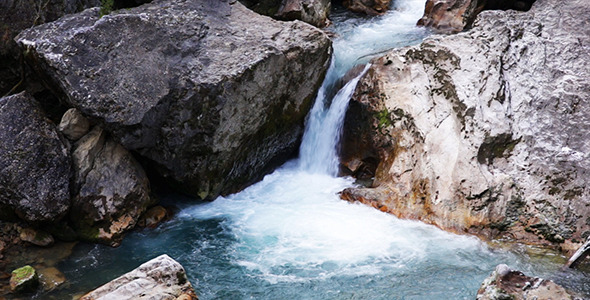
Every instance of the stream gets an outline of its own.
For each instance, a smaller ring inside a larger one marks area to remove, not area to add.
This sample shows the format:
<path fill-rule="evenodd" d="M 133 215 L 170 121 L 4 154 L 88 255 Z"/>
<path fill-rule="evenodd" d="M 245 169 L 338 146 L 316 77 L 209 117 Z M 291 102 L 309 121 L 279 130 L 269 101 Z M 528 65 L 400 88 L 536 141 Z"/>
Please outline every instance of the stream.
<path fill-rule="evenodd" d="M 348 203 L 339 199 L 338 192 L 355 184 L 353 179 L 336 176 L 338 164 L 337 151 L 338 139 L 346 106 L 358 78 L 348 83 L 331 100 L 325 97 L 335 92 L 329 90 L 348 69 L 390 49 L 420 43 L 430 32 L 414 25 L 423 13 L 425 0 L 397 0 L 389 13 L 380 17 L 361 17 L 335 7 L 331 18 L 334 24 L 328 29 L 334 33 L 334 59 L 308 119 L 299 158 L 288 162 L 264 179 L 239 193 L 205 203 L 195 202 L 178 195 L 163 195 L 163 203 L 174 203 L 180 210 L 171 220 L 154 229 L 146 229 L 128 234 L 120 247 L 112 248 L 100 245 L 78 244 L 69 258 L 57 267 L 68 277 L 67 287 L 53 294 L 41 296 L 59 299 L 87 291 L 116 277 L 165 252 L 183 265 L 200 299 L 473 299 L 483 279 L 490 275 L 497 264 L 505 263 L 530 275 L 551 277 L 563 261 L 563 257 L 523 246 L 507 249 L 492 247 L 474 237 L 451 234 L 416 221 L 401 220 L 364 205 Z"/>

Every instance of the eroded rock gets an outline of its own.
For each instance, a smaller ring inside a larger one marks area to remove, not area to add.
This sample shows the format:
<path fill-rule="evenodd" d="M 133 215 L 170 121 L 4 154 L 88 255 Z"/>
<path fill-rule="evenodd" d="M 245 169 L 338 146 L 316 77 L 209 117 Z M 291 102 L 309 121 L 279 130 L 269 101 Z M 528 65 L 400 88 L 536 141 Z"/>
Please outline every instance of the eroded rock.
<path fill-rule="evenodd" d="M 44 247 L 53 245 L 54 239 L 52 235 L 41 230 L 36 230 L 32 228 L 24 228 L 20 230 L 20 236 L 19 234 L 21 240 L 35 245 Z"/>
<path fill-rule="evenodd" d="M 117 299 L 155 299 L 170 300 L 179 299 L 195 300 L 197 299 L 192 286 L 188 280 L 184 269 L 180 264 L 168 256 L 164 254 L 147 262 L 130 272 L 123 275 L 87 294 L 81 297 L 80 300 Z"/>
<path fill-rule="evenodd" d="M 563 300 L 575 298 L 562 287 L 549 280 L 533 277 L 526 276 L 522 272 L 510 269 L 507 265 L 502 264 L 497 266 L 495 270 L 489 277 L 485 279 L 477 293 L 476 300 L 493 300 L 510 299 L 517 300 L 534 299 L 541 300 L 558 299 Z"/>
<path fill-rule="evenodd" d="M 16 269 L 12 272 L 10 280 L 10 288 L 13 293 L 21 293 L 32 292 L 38 287 L 39 283 L 39 278 L 37 273 L 35 269 L 28 265 L 23 267 Z"/>
<path fill-rule="evenodd" d="M 216 1 L 157 1 L 149 4 L 100 17 L 96 8 L 27 30 L 18 36 L 19 44 L 29 53 L 28 60 L 38 71 L 51 78 L 60 89 L 65 99 L 84 114 L 101 123 L 125 148 L 141 155 L 165 178 L 181 191 L 206 199 L 214 199 L 217 195 L 234 192 L 257 180 L 273 167 L 287 159 L 296 149 L 302 133 L 304 119 L 327 69 L 331 52 L 331 43 L 322 31 L 301 22 L 278 22 L 250 11 L 238 2 Z"/>
<path fill-rule="evenodd" d="M 80 139 L 76 145 L 73 154 L 74 166 L 76 177 L 76 189 L 77 193 L 73 199 L 70 214 L 70 219 L 80 238 L 90 241 L 117 245 L 124 232 L 134 227 L 142 213 L 156 201 L 150 196 L 150 186 L 146 175 L 142 168 L 129 152 L 116 142 L 101 127 L 94 127 L 92 131 Z"/>
<path fill-rule="evenodd" d="M 401 217 L 419 219 L 453 231 L 474 233 L 487 237 L 505 237 L 537 244 L 551 244 L 567 251 L 573 250 L 589 235 L 590 193 L 587 184 L 590 180 L 590 102 L 583 99 L 590 99 L 590 29 L 583 24 L 590 8 L 582 1 L 555 2 L 539 0 L 529 12 L 505 11 L 485 11 L 481 13 L 472 30 L 452 36 L 436 36 L 425 41 L 421 45 L 395 50 L 376 60 L 359 84 L 349 108 L 344 135 L 343 161 L 375 162 L 373 187 L 382 191 L 365 203 L 379 207 L 383 207 Z M 349 199 L 368 199 L 363 189 L 349 189 L 342 195 Z"/>
<path fill-rule="evenodd" d="M 318 27 L 325 27 L 329 22 L 328 17 L 331 7 L 331 0 L 240 0 L 247 7 L 261 14 L 272 17 L 276 19 L 289 21 L 296 20 L 300 20 L 315 26 Z"/>
<path fill-rule="evenodd" d="M 69 179 L 71 175 L 71 166 L 70 157 L 66 145 L 62 142 L 54 124 L 49 121 L 35 102 L 26 92 L 6 97 L 0 99 L 0 155 L 0 206 L 5 210 L 9 210 L 16 213 L 20 218 L 31 223 L 50 222 L 56 222 L 66 214 L 70 204 Z M 1 215 L 8 213 L 4 211 Z"/>
<path fill-rule="evenodd" d="M 88 132 L 90 128 L 90 124 L 89 120 L 84 117 L 77 109 L 71 108 L 65 112 L 58 127 L 58 128 L 65 136 L 71 140 L 75 141 L 79 139 L 83 136 Z"/>

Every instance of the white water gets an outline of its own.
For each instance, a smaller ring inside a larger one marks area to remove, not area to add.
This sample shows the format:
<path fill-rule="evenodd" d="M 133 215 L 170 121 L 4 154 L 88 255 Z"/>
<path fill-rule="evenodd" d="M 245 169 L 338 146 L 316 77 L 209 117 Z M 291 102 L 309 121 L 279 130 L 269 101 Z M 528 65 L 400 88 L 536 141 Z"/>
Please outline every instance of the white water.
<path fill-rule="evenodd" d="M 422 13 L 425 0 L 398 0 L 390 13 L 380 18 L 361 18 L 341 12 L 332 15 L 337 36 L 334 42 L 335 57 L 308 120 L 299 159 L 289 162 L 256 184 L 239 193 L 208 203 L 187 206 L 173 219 L 156 230 L 130 234 L 120 248 L 80 247 L 70 261 L 61 267 L 74 286 L 91 288 L 135 267 L 149 258 L 166 252 L 182 264 L 201 299 L 473 299 L 481 281 L 500 263 L 506 263 L 534 275 L 530 264 L 511 253 L 490 249 L 476 238 L 450 234 L 418 222 L 402 220 L 368 207 L 339 200 L 338 192 L 353 185 L 353 179 L 335 177 L 338 164 L 336 149 L 345 108 L 356 83 L 355 79 L 344 87 L 334 99 L 323 99 L 336 80 L 355 64 L 363 63 L 387 49 L 417 43 L 428 34 L 414 25 Z"/>

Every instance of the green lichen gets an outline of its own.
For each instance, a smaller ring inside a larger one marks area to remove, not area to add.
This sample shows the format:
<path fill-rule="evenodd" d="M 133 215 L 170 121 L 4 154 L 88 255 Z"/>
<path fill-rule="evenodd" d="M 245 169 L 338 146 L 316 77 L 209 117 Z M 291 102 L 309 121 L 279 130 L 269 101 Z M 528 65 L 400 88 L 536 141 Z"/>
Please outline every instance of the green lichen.
<path fill-rule="evenodd" d="M 18 293 L 23 292 L 28 292 L 34 290 L 38 286 L 39 282 L 38 275 L 33 267 L 26 265 L 26 266 L 16 269 L 12 272 L 10 280 L 10 284 L 11 290 Z"/>

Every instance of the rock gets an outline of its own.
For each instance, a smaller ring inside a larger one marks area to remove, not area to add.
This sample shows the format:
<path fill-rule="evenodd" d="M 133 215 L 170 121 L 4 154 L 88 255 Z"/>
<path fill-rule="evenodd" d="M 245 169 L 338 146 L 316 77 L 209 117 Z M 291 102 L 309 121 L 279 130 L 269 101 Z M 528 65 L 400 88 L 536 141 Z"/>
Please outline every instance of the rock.
<path fill-rule="evenodd" d="M 218 195 L 234 192 L 257 180 L 296 151 L 303 129 L 303 122 L 330 62 L 331 44 L 325 33 L 302 22 L 278 22 L 250 11 L 236 1 L 159 1 L 100 17 L 96 8 L 24 31 L 16 38 L 28 55 L 28 62 L 58 84 L 66 100 L 86 116 L 98 121 L 126 148 L 144 157 L 148 163 L 179 190 L 204 199 L 215 199 Z"/>
<path fill-rule="evenodd" d="M 482 10 L 501 9 L 514 9 L 524 11 L 529 10 L 535 0 L 524 0 L 520 1 L 506 0 L 427 0 L 425 8 L 424 16 L 418 21 L 418 25 L 431 27 L 440 32 L 449 33 L 454 33 L 459 32 L 471 26 L 476 17 Z"/>
<path fill-rule="evenodd" d="M 576 267 L 582 262 L 590 255 L 590 236 L 583 245 L 569 258 L 567 264 L 566 262 L 566 267 L 570 268 L 574 268 Z"/>
<path fill-rule="evenodd" d="M 148 179 L 142 168 L 129 152 L 116 142 L 100 127 L 94 127 L 92 131 L 80 139 L 76 145 L 73 154 L 74 166 L 76 177 L 76 189 L 77 193 L 73 199 L 70 214 L 70 219 L 80 238 L 88 241 L 99 242 L 115 245 L 120 242 L 123 233 L 133 227 L 143 212 L 155 202 L 150 195 L 150 188 Z"/>
<path fill-rule="evenodd" d="M 71 140 L 75 141 L 79 139 L 87 133 L 88 133 L 90 127 L 90 123 L 76 108 L 71 108 L 64 114 L 58 127 L 58 128 L 65 136 Z"/>
<path fill-rule="evenodd" d="M 23 228 L 20 232 L 20 239 L 23 241 L 28 242 L 35 245 L 44 247 L 53 245 L 54 239 L 51 234 L 45 232 L 40 230 L 36 230 L 31 228 Z"/>
<path fill-rule="evenodd" d="M 70 201 L 69 180 L 71 173 L 71 162 L 67 147 L 62 141 L 53 123 L 48 120 L 31 97 L 25 92 L 0 99 L 0 165 L 0 203 L 14 212 L 23 220 L 34 223 L 45 222 L 55 222 L 64 216 L 69 208 Z"/>
<path fill-rule="evenodd" d="M 48 267 L 39 270 L 39 280 L 44 290 L 49 291 L 53 290 L 64 283 L 65 283 L 66 279 L 65 275 L 55 267 Z"/>
<path fill-rule="evenodd" d="M 4 0 L 0 2 L 0 24 L 4 24 L 0 28 L 0 96 L 4 95 L 12 89 L 21 79 L 21 62 L 19 58 L 20 50 L 17 44 L 13 39 L 19 32 L 27 28 L 44 23 L 53 21 L 64 15 L 73 13 L 89 7 L 100 6 L 101 0 L 33 0 L 29 1 L 13 0 Z"/>
<path fill-rule="evenodd" d="M 381 15 L 385 13 L 389 8 L 391 0 L 343 0 L 342 3 L 348 10 L 355 12 L 362 13 L 373 16 L 377 15 Z"/>
<path fill-rule="evenodd" d="M 590 102 L 583 99 L 590 99 L 590 28 L 584 23 L 590 7 L 580 0 L 555 2 L 538 0 L 529 12 L 505 11 L 483 11 L 470 31 L 450 36 L 435 36 L 416 46 L 395 50 L 372 62 L 372 66 L 360 81 L 346 116 L 342 150 L 344 163 L 355 160 L 375 162 L 373 187 L 382 191 L 367 203 L 374 206 L 384 206 L 400 217 L 418 219 L 452 231 L 473 233 L 488 238 L 504 237 L 529 243 L 551 245 L 567 251 L 575 250 L 590 233 L 587 221 L 590 216 L 590 189 L 586 186 L 590 179 Z M 362 189 L 347 190 L 347 198 L 364 195 Z"/>
<path fill-rule="evenodd" d="M 317 27 L 325 27 L 329 22 L 328 17 L 331 7 L 331 1 L 327 0 L 241 0 L 240 2 L 249 8 L 260 14 L 272 17 L 279 20 L 284 20 L 288 21 L 299 20 L 306 22 Z"/>
<path fill-rule="evenodd" d="M 35 290 L 39 284 L 39 278 L 37 273 L 35 269 L 28 265 L 23 267 L 13 270 L 11 275 L 10 282 L 10 288 L 13 293 L 22 293 L 31 292 Z"/>
<path fill-rule="evenodd" d="M 535 299 L 539 300 L 560 299 L 573 299 L 575 298 L 562 287 L 549 280 L 533 277 L 526 276 L 522 272 L 510 269 L 507 265 L 502 264 L 497 266 L 495 271 L 489 277 L 485 279 L 477 293 L 476 300 L 492 300 L 511 299 L 516 300 Z"/>
<path fill-rule="evenodd" d="M 117 299 L 123 300 L 126 299 L 186 299 L 190 300 L 197 299 L 192 286 L 188 280 L 184 269 L 180 264 L 165 254 L 147 262 L 130 272 L 123 275 L 87 294 L 81 297 L 80 300 Z"/>
<path fill-rule="evenodd" d="M 165 207 L 160 206 L 156 206 L 151 208 L 144 213 L 140 219 L 138 223 L 139 226 L 144 227 L 154 228 L 163 221 L 169 217 L 169 214 Z"/>

